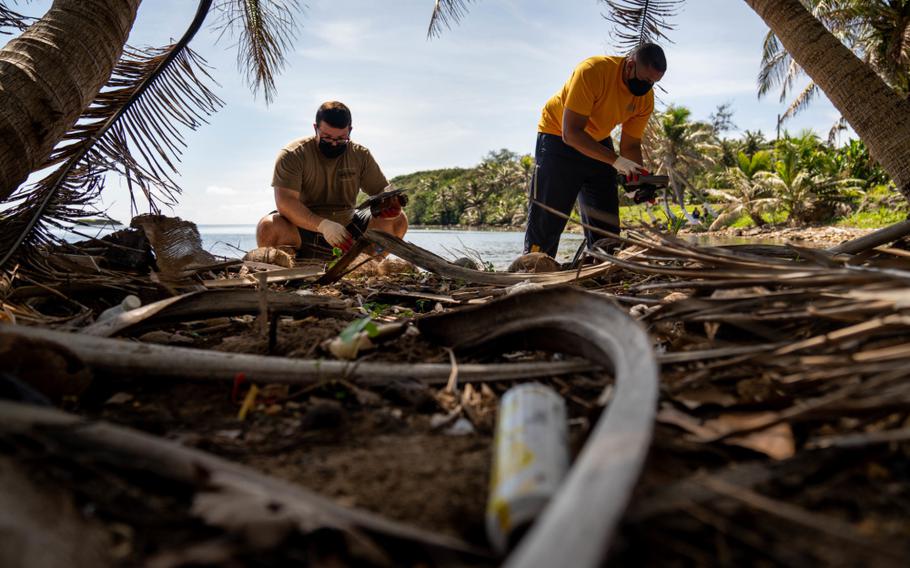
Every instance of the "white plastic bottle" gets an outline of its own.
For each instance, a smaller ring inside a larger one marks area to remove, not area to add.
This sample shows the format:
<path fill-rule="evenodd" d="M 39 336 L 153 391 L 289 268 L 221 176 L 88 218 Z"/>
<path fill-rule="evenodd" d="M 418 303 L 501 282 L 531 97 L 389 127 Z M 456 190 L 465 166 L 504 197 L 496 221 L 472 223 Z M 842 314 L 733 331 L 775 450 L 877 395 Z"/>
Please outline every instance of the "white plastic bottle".
<path fill-rule="evenodd" d="M 123 298 L 121 303 L 105 310 L 97 317 L 97 323 L 111 319 L 124 312 L 135 309 L 141 306 L 141 301 L 137 296 L 130 294 Z"/>
<path fill-rule="evenodd" d="M 486 516 L 486 527 L 489 540 L 498 553 L 504 553 L 517 542 L 558 489 L 569 466 L 567 419 L 565 403 L 561 396 L 549 387 L 534 382 L 513 387 L 505 393 L 500 404 L 494 443 L 494 459 L 490 495 Z"/>

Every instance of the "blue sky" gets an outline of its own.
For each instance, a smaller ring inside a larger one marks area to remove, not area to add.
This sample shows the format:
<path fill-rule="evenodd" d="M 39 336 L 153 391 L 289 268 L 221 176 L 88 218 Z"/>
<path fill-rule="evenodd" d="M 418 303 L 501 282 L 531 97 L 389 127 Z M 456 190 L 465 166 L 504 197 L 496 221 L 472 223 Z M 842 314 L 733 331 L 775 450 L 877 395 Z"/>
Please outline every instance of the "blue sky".
<path fill-rule="evenodd" d="M 198 34 L 192 45 L 214 68 L 218 95 L 228 103 L 206 126 L 187 135 L 188 148 L 183 155 L 179 182 L 185 190 L 179 204 L 170 213 L 201 223 L 253 223 L 272 208 L 271 172 L 276 152 L 291 139 L 311 134 L 314 110 L 323 100 L 338 99 L 352 107 L 355 140 L 369 147 L 388 177 L 424 169 L 475 165 L 491 150 L 505 148 L 522 153 L 531 153 L 541 106 L 565 82 L 575 64 L 592 54 L 612 54 L 609 23 L 601 17 L 605 6 L 593 0 L 480 0 L 461 23 L 432 41 L 425 38 L 432 0 L 310 0 L 300 20 L 301 26 L 285 71 L 279 78 L 277 100 L 268 106 L 242 83 L 231 42 L 223 38 L 216 46 L 217 33 L 209 28 Z M 774 96 L 758 101 L 755 88 L 765 25 L 742 0 L 687 0 L 670 35 L 675 44 L 665 45 L 669 66 L 663 82 L 662 102 L 688 106 L 696 119 L 706 119 L 720 103 L 731 102 L 738 130 L 761 130 L 773 138 L 777 115 L 786 108 Z M 196 3 L 190 0 L 144 0 L 130 42 L 136 46 L 161 45 L 180 35 L 194 14 Z M 820 100 L 786 126 L 791 132 L 810 127 L 824 136 L 839 114 L 826 100 Z M 129 220 L 129 205 L 124 191 L 114 179 L 106 190 L 105 205 L 114 219 Z M 23 5 L 23 11 L 40 11 L 46 1 Z"/>

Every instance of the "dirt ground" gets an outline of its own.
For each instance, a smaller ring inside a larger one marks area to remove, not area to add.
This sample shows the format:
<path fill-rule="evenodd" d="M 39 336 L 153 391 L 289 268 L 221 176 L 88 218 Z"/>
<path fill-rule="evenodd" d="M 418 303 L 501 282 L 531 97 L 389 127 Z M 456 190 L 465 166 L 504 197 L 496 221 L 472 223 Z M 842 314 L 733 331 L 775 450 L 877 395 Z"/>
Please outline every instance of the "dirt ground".
<path fill-rule="evenodd" d="M 460 538 L 477 546 L 486 547 L 484 523 L 490 475 L 495 410 L 498 397 L 513 383 L 493 384 L 474 402 L 477 420 L 465 431 L 457 431 L 450 421 L 440 424 L 458 400 L 441 387 L 431 387 L 407 377 L 378 388 L 361 388 L 347 382 L 331 381 L 302 388 L 265 384 L 249 414 L 242 420 L 237 417 L 250 384 L 226 385 L 163 382 L 152 384 L 110 377 L 85 394 L 73 410 L 85 416 L 131 427 L 236 461 L 319 492 L 346 506 L 363 508 L 406 523 Z M 252 321 L 239 320 L 220 326 L 214 334 L 199 333 L 182 326 L 161 330 L 145 339 L 163 339 L 172 344 L 204 346 L 214 350 L 266 354 L 269 348 Z M 282 319 L 272 356 L 307 358 L 330 356 L 320 344 L 342 331 L 348 322 L 330 318 Z M 593 406 L 590 402 L 605 385 L 604 378 L 577 376 L 547 381 L 569 398 L 574 437 L 579 444 Z M 448 361 L 448 352 L 418 336 L 410 334 L 383 345 L 364 359 L 373 361 Z M 510 353 L 508 358 L 539 359 L 550 356 L 540 353 Z"/>
<path fill-rule="evenodd" d="M 661 398 L 649 458 L 611 552 L 610 564 L 656 566 L 762 565 L 896 566 L 910 539 L 910 448 L 903 437 L 892 443 L 875 441 L 879 432 L 900 434 L 910 427 L 910 394 L 889 383 L 895 394 L 856 391 L 870 375 L 837 373 L 853 362 L 850 349 L 871 353 L 902 348 L 901 335 L 885 331 L 878 337 L 810 352 L 803 358 L 682 359 L 661 364 Z M 484 522 L 489 486 L 495 418 L 500 396 L 516 382 L 491 382 L 480 385 L 427 384 L 406 375 L 377 388 L 337 379 L 303 386 L 255 384 L 238 375 L 232 384 L 98 375 L 80 398 L 66 397 L 63 408 L 90 419 L 102 419 L 197 448 L 313 490 L 347 507 L 360 508 L 488 550 Z M 605 295 L 646 325 L 658 356 L 753 346 L 764 341 L 801 341 L 882 315 L 857 300 L 855 314 L 848 295 L 807 285 L 794 291 L 771 282 L 738 284 L 729 289 L 671 285 L 670 278 L 623 270 L 580 284 Z M 382 276 L 367 269 L 330 286 L 310 288 L 307 292 L 347 300 L 347 315 L 278 317 L 273 342 L 263 335 L 253 315 L 166 324 L 130 337 L 131 341 L 299 359 L 333 359 L 327 343 L 367 314 L 378 324 L 410 324 L 423 315 L 446 311 L 460 304 L 434 301 L 430 295 L 490 300 L 491 289 L 411 271 Z M 183 567 L 194 563 L 161 560 L 189 544 L 222 543 L 222 535 L 188 515 L 188 488 L 167 486 L 159 495 L 118 472 L 101 474 L 77 459 L 65 467 L 28 447 L 29 462 L 50 485 L 75 488 L 75 503 L 104 524 L 119 564 Z M 567 401 L 573 457 L 579 451 L 603 409 L 595 402 L 612 380 L 607 372 L 547 378 L 546 382 Z M 358 356 L 357 361 L 448 364 L 453 354 L 410 328 Z M 715 232 L 709 238 L 738 238 L 819 248 L 835 245 L 869 231 L 831 227 L 777 228 Z M 233 549 L 232 562 L 201 565 L 280 565 L 300 558 L 277 548 L 265 553 Z M 458 363 L 557 360 L 561 354 L 513 351 L 489 356 L 458 354 Z M 731 429 L 778 414 L 796 416 L 755 432 L 714 440 L 710 428 Z M 395 557 L 391 566 L 460 565 Z M 826 447 L 823 442 L 856 435 L 862 439 L 856 446 Z M 645 261 L 660 269 L 670 265 L 666 250 Z M 835 396 L 834 404 L 803 412 L 804 405 Z M 333 557 L 332 566 L 376 564 Z M 294 295 L 298 286 L 279 284 L 272 289 Z M 697 269 L 710 273 L 710 262 Z M 886 354 L 883 365 L 897 360 Z"/>

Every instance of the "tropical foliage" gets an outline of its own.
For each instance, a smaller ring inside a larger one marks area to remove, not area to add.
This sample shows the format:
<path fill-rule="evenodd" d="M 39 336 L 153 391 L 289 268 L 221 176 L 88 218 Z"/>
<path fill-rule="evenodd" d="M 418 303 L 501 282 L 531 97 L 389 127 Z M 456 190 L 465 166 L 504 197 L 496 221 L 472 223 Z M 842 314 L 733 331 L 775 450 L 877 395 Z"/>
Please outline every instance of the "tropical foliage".
<path fill-rule="evenodd" d="M 695 184 L 719 204 L 719 215 L 711 221 L 710 228 L 717 229 L 745 216 L 758 227 L 768 222 L 764 215 L 774 212 L 781 214 L 791 225 L 830 221 L 861 211 L 873 210 L 887 201 L 891 206 L 906 210 L 905 204 L 894 192 L 894 187 L 881 167 L 870 158 L 868 150 L 861 141 L 854 140 L 840 147 L 821 141 L 815 133 L 808 130 L 792 136 L 785 131 L 779 140 L 768 142 L 761 133 L 746 131 L 740 138 L 722 138 L 716 145 L 722 155 L 730 151 L 736 151 L 736 163 L 729 167 L 722 158 L 695 175 Z"/>
<path fill-rule="evenodd" d="M 712 197 L 722 202 L 721 213 L 713 221 L 709 228 L 715 230 L 733 222 L 745 214 L 757 226 L 763 226 L 766 222 L 762 214 L 773 209 L 775 202 L 767 185 L 760 174 L 770 169 L 772 158 L 768 151 L 758 151 L 750 156 L 741 150 L 737 155 L 736 166 L 727 168 L 717 179 L 725 181 L 728 185 L 726 190 L 710 188 L 707 191 Z"/>
<path fill-rule="evenodd" d="M 784 222 L 795 225 L 861 218 L 865 225 L 884 218 L 878 210 L 886 208 L 889 218 L 906 214 L 906 205 L 881 167 L 872 160 L 864 143 L 854 140 L 838 148 L 819 138 L 814 132 L 806 131 L 768 141 L 761 131 L 747 131 L 736 137 L 724 137 L 715 120 L 716 114 L 704 121 L 694 120 L 686 107 L 672 106 L 654 115 L 646 133 L 646 166 L 655 173 L 669 175 L 672 181 L 658 212 L 645 205 L 632 207 L 631 201 L 621 198 L 623 223 L 646 221 L 672 226 L 687 223 L 696 230 Z M 477 226 L 486 225 L 518 227 L 524 223 L 527 205 L 526 191 L 533 172 L 533 158 L 504 150 L 489 153 L 478 166 L 419 172 L 395 178 L 393 184 L 411 190 L 408 216 L 413 224 Z M 723 157 L 732 154 L 732 165 Z"/>
<path fill-rule="evenodd" d="M 643 147 L 646 167 L 655 174 L 669 176 L 671 190 L 685 217 L 690 221 L 695 221 L 685 206 L 684 194 L 687 189 L 702 203 L 709 215 L 715 215 L 703 192 L 699 191 L 692 182 L 695 175 L 711 165 L 717 160 L 718 148 L 714 125 L 690 120 L 691 111 L 684 107 L 671 105 L 663 112 L 655 114 L 646 129 Z M 669 209 L 667 192 L 664 192 L 663 206 L 668 218 L 673 216 Z"/>
<path fill-rule="evenodd" d="M 394 178 L 392 182 L 395 186 L 411 189 L 411 196 L 407 211 L 411 224 L 432 225 L 454 225 L 477 226 L 484 225 L 519 226 L 524 222 L 527 205 L 527 189 L 533 170 L 533 160 L 529 155 L 521 156 L 507 150 L 500 150 L 488 154 L 477 167 L 465 169 L 447 169 L 416 173 Z"/>

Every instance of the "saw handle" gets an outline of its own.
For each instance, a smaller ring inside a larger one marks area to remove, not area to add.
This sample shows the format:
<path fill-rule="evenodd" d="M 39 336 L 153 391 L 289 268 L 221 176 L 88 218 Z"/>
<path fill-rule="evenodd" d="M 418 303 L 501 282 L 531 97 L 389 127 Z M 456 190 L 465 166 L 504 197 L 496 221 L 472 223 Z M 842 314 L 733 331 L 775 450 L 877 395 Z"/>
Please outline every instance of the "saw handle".
<path fill-rule="evenodd" d="M 408 197 L 403 194 L 397 194 L 384 199 L 378 200 L 370 205 L 370 209 L 372 217 L 388 218 L 392 218 L 396 217 L 400 214 L 401 210 L 408 202 Z"/>

